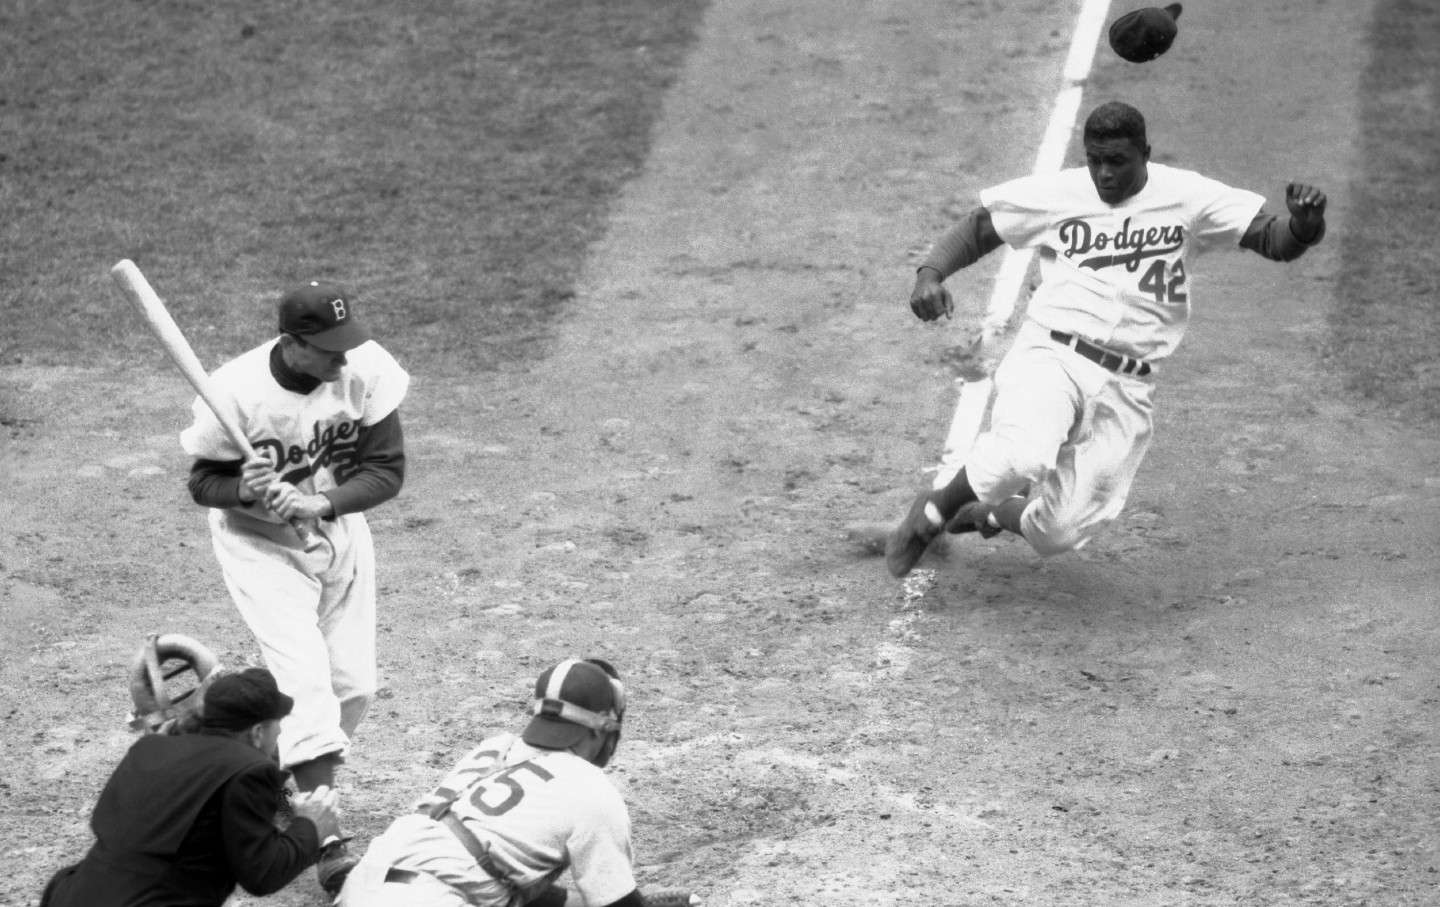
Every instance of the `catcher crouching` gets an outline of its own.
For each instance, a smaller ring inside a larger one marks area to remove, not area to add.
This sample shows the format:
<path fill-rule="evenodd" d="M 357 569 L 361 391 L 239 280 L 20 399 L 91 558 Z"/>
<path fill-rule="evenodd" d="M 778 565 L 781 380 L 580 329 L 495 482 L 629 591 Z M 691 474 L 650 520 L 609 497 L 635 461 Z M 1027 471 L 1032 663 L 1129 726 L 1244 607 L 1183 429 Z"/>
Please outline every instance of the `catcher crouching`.
<path fill-rule="evenodd" d="M 464 757 L 435 789 L 418 801 L 413 812 L 396 819 L 371 845 L 342 887 L 336 906 L 344 907 L 556 907 L 572 902 L 586 907 L 676 907 L 700 903 L 686 891 L 668 890 L 641 895 L 634 879 L 630 818 L 622 796 L 602 771 L 618 747 L 626 706 L 624 686 L 614 668 L 602 660 L 568 658 L 543 671 L 535 683 L 533 715 L 522 734 L 502 733 L 487 738 Z M 568 869 L 579 899 L 573 902 L 555 880 Z"/>

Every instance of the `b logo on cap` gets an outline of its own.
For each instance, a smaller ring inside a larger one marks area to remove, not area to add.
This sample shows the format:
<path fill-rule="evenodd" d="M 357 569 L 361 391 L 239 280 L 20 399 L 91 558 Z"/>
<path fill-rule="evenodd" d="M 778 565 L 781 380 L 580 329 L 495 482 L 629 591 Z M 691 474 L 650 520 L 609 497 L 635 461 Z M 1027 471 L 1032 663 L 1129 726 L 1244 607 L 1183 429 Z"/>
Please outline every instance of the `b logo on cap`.
<path fill-rule="evenodd" d="M 348 314 L 344 298 L 338 297 L 332 300 L 330 304 L 334 313 L 337 322 L 343 322 L 346 318 Z"/>

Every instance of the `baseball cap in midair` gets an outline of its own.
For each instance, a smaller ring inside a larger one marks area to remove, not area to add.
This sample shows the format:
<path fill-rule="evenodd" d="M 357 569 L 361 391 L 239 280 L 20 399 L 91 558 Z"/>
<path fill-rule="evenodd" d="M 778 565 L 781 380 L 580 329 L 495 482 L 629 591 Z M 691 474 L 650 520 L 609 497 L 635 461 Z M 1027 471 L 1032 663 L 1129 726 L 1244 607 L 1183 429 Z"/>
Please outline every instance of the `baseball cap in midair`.
<path fill-rule="evenodd" d="M 330 352 L 345 352 L 368 342 L 371 336 L 368 330 L 356 317 L 353 297 L 344 289 L 334 284 L 316 281 L 312 281 L 286 291 L 282 296 L 279 305 L 279 332 L 298 335 L 309 344 Z"/>
<path fill-rule="evenodd" d="M 1182 12 L 1181 3 L 1172 3 L 1162 8 L 1153 6 L 1132 11 L 1114 20 L 1109 29 L 1109 43 L 1117 55 L 1131 62 L 1142 63 L 1155 59 L 1167 51 L 1178 34 L 1177 20 Z"/>
<path fill-rule="evenodd" d="M 592 730 L 608 731 L 618 730 L 625 711 L 624 689 L 612 667 L 600 661 L 569 658 L 547 669 L 537 679 L 531 720 L 521 737 L 529 745 L 551 749 L 566 749 L 580 742 Z"/>

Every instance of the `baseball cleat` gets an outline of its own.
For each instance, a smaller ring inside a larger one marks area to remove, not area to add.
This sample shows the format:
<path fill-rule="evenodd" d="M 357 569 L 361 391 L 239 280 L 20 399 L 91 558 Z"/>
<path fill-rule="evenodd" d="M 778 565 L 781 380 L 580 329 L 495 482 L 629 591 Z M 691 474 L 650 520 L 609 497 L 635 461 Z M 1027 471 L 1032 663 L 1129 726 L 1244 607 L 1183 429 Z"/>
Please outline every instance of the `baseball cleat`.
<path fill-rule="evenodd" d="M 930 499 L 931 492 L 927 489 L 918 495 L 905 518 L 890 534 L 886 542 L 885 551 L 887 567 L 892 576 L 897 578 L 905 576 L 922 557 L 932 541 L 941 534 L 945 527 L 945 521 L 937 506 Z"/>
<path fill-rule="evenodd" d="M 336 842 L 323 847 L 316 863 L 317 880 L 322 890 L 333 897 L 339 893 L 348 875 L 359 862 L 357 858 L 350 854 L 345 842 Z"/>
<path fill-rule="evenodd" d="M 980 502 L 976 501 L 962 506 L 958 512 L 946 524 L 945 529 L 948 533 L 957 534 L 971 532 L 978 532 L 982 538 L 991 538 L 1001 533 L 1003 530 L 989 521 L 994 509 Z"/>

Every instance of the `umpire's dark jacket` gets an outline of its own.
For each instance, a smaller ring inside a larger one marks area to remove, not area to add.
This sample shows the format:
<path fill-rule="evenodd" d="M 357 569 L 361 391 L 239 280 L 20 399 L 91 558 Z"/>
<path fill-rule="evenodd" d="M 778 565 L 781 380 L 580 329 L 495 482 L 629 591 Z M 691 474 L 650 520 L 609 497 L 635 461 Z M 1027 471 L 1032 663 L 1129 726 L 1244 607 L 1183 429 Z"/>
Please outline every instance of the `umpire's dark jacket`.
<path fill-rule="evenodd" d="M 106 784 L 90 821 L 97 841 L 82 861 L 59 871 L 46 888 L 40 907 L 221 907 L 238 884 L 253 895 L 265 895 L 280 890 L 316 860 L 319 848 L 316 829 L 311 821 L 297 817 L 283 833 L 274 825 L 286 776 L 272 760 L 240 739 L 203 733 L 176 736 L 146 735 L 133 745 Z"/>

